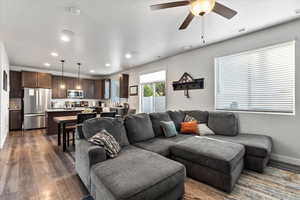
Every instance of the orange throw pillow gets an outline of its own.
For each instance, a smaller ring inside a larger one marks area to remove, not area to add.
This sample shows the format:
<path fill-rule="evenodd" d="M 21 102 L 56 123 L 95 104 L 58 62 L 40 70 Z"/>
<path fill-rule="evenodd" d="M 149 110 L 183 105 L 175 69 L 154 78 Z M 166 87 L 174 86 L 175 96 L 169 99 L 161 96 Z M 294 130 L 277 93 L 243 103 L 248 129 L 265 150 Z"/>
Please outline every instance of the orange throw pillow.
<path fill-rule="evenodd" d="M 192 134 L 190 133 L 199 134 L 199 131 L 197 121 L 191 121 L 189 122 L 182 122 L 181 124 L 181 128 L 180 132 L 183 133 L 185 133 Z"/>

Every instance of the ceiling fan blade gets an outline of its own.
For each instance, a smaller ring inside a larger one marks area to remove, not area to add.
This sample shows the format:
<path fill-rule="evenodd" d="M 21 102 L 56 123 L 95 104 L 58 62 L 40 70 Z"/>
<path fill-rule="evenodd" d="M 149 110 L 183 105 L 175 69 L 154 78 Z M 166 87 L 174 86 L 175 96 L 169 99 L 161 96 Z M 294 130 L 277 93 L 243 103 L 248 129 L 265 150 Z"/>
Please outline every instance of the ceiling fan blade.
<path fill-rule="evenodd" d="M 190 1 L 176 1 L 178 2 L 174 2 L 159 4 L 153 5 L 151 6 L 151 10 L 156 10 L 170 8 L 176 7 L 185 6 L 190 4 Z"/>
<path fill-rule="evenodd" d="M 216 2 L 213 11 L 214 12 L 228 19 L 230 19 L 234 17 L 237 13 L 238 12 L 225 6 L 221 4 Z"/>
<path fill-rule="evenodd" d="M 179 29 L 180 30 L 186 29 L 191 22 L 194 18 L 195 16 L 190 12 L 188 16 L 187 16 L 182 24 Z"/>

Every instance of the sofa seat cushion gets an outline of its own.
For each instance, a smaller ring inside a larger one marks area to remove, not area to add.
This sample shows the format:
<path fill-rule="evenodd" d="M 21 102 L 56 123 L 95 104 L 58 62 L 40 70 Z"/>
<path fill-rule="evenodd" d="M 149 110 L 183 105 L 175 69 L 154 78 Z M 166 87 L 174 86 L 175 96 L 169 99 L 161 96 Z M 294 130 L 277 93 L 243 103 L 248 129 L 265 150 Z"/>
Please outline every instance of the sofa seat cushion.
<path fill-rule="evenodd" d="M 157 153 L 163 156 L 169 156 L 170 154 L 170 147 L 176 143 L 173 142 L 163 138 L 159 138 L 157 137 L 143 142 L 135 143 L 134 145 L 140 148 L 153 152 Z"/>
<path fill-rule="evenodd" d="M 162 113 L 151 113 L 149 114 L 152 124 L 155 135 L 156 136 L 163 136 L 164 134 L 162 129 L 161 126 L 160 122 L 163 121 L 167 121 L 165 122 L 172 121 L 169 115 L 165 112 L 160 112 Z"/>
<path fill-rule="evenodd" d="M 183 141 L 187 139 L 196 136 L 194 135 L 180 134 L 180 133 L 173 137 L 168 138 L 162 137 L 158 137 L 142 142 L 133 144 L 136 146 L 143 149 L 160 154 L 161 155 L 168 157 L 170 156 L 170 147 L 179 142 Z"/>
<path fill-rule="evenodd" d="M 116 199 L 129 200 L 136 200 L 143 199 L 152 200 L 157 199 L 170 191 L 178 185 L 184 183 L 185 175 L 185 169 L 183 165 L 152 152 L 148 151 L 132 146 L 128 146 L 123 148 L 118 157 L 105 161 L 94 166 L 91 173 L 92 183 L 93 184 L 99 187 L 104 187 L 107 189 L 99 188 L 102 191 L 108 191 L 112 194 L 105 196 L 112 196 Z"/>
<path fill-rule="evenodd" d="M 154 131 L 153 130 L 152 123 L 148 114 L 144 113 L 139 113 L 141 114 L 131 115 L 127 116 L 125 120 L 125 124 L 128 138 L 131 144 L 147 140 L 155 137 Z"/>
<path fill-rule="evenodd" d="M 239 135 L 232 137 L 223 136 L 219 135 L 210 135 L 206 137 L 227 141 L 244 145 L 246 149 L 246 155 L 248 155 L 265 158 L 263 157 L 268 157 L 271 152 L 272 146 L 272 141 L 271 137 L 262 135 L 250 134 L 239 134 Z"/>
<path fill-rule="evenodd" d="M 241 161 L 243 158 L 245 151 L 244 146 L 242 145 L 224 141 L 209 138 L 201 136 L 194 136 L 196 137 L 189 138 L 183 141 L 178 143 L 171 147 L 171 152 L 172 156 L 178 157 L 186 160 L 215 170 L 226 174 L 230 174 Z"/>

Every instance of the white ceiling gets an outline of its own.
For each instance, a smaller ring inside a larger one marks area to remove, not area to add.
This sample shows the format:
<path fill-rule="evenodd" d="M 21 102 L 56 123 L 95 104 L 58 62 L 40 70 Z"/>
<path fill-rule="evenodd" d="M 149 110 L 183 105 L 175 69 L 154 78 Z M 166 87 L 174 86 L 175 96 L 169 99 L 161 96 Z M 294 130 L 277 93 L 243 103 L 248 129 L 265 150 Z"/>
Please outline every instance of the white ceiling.
<path fill-rule="evenodd" d="M 168 2 L 173 0 L 67 0 L 0 0 L 0 40 L 4 40 L 7 50 L 11 65 L 28 66 L 43 69 L 48 69 L 42 64 L 46 62 L 51 63 L 50 70 L 60 70 L 59 58 L 50 57 L 50 52 L 55 51 L 66 60 L 66 71 L 77 72 L 76 62 L 83 62 L 84 73 L 90 74 L 90 70 L 95 70 L 95 74 L 108 74 L 186 51 L 184 47 L 192 45 L 192 49 L 201 47 L 201 22 L 200 17 L 195 19 L 187 30 L 179 32 L 178 28 L 188 13 L 188 7 L 175 8 L 158 11 L 150 11 L 149 5 Z M 295 14 L 295 10 L 300 8 L 300 0 L 287 0 L 283 1 L 275 0 L 217 0 L 221 3 L 239 12 L 231 21 L 212 13 L 205 17 L 205 32 L 207 44 L 225 39 L 300 17 Z M 72 30 L 75 34 L 73 40 L 69 43 L 62 43 L 59 39 L 60 32 L 65 29 Z M 77 16 L 71 15 L 64 10 L 69 6 L 75 6 L 81 9 L 81 15 Z M 128 60 L 123 55 L 130 51 L 134 56 Z M 111 63 L 112 67 L 105 67 L 105 63 Z M 238 31 L 243 28 L 247 31 L 242 33 Z"/>

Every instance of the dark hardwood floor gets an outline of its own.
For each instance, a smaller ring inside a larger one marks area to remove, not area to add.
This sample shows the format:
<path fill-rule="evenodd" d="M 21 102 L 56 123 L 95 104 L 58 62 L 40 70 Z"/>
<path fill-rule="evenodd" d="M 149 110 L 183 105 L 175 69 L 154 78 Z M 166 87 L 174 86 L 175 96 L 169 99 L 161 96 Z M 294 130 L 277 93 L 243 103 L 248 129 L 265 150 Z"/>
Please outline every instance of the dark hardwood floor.
<path fill-rule="evenodd" d="M 0 199 L 5 200 L 79 200 L 88 194 L 86 189 L 75 172 L 74 165 L 74 160 L 71 153 L 64 153 L 56 146 L 56 136 L 45 136 L 45 130 L 39 130 L 37 131 L 26 131 L 22 136 L 21 132 L 11 132 L 5 143 L 4 147 L 0 152 Z"/>

